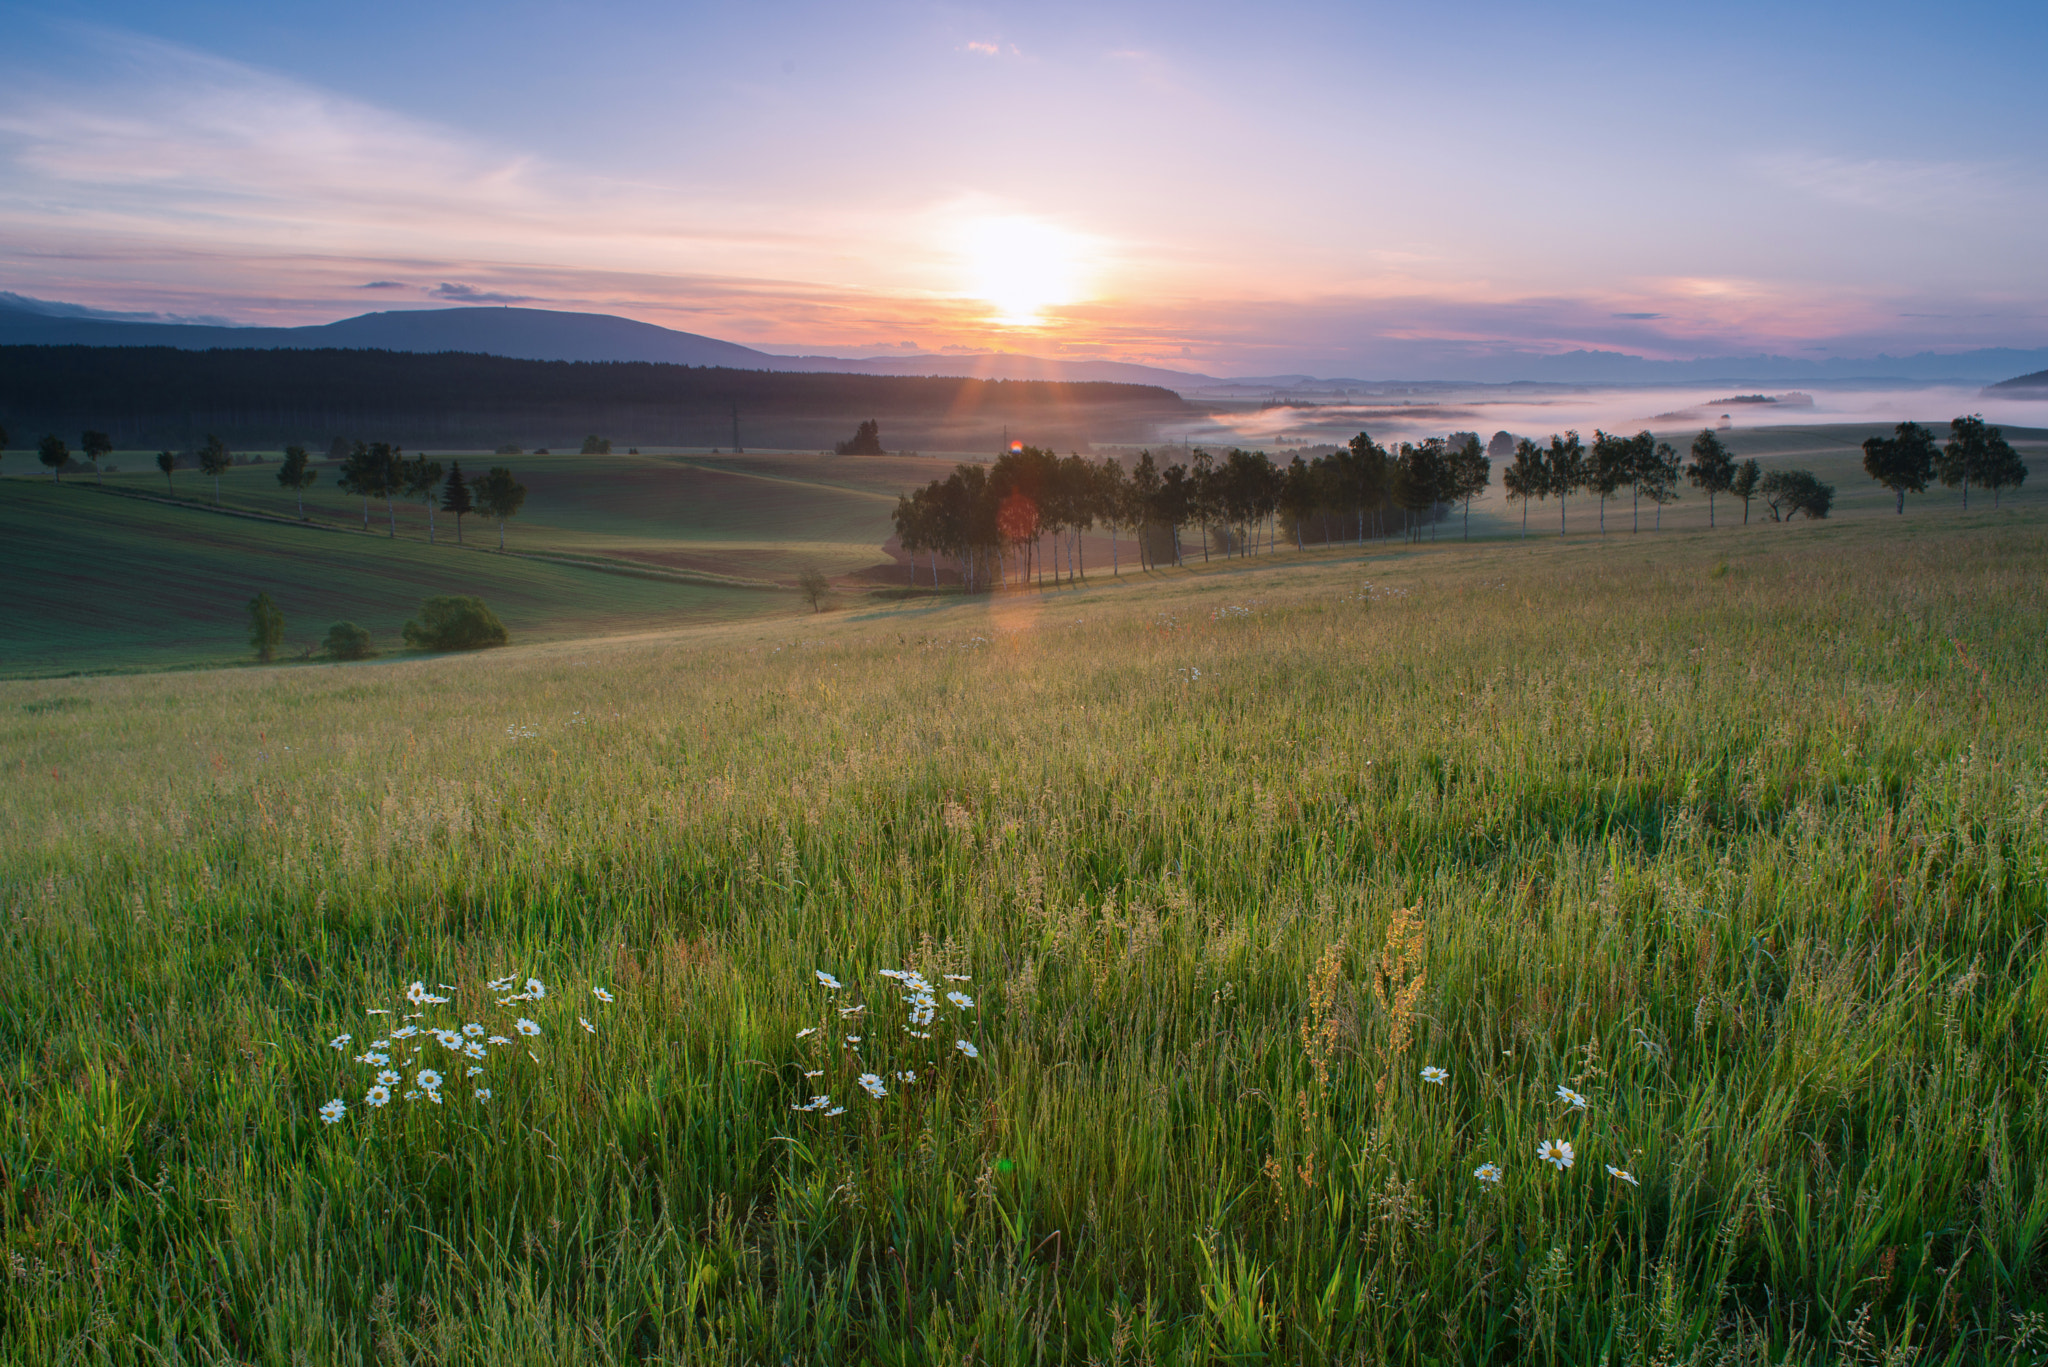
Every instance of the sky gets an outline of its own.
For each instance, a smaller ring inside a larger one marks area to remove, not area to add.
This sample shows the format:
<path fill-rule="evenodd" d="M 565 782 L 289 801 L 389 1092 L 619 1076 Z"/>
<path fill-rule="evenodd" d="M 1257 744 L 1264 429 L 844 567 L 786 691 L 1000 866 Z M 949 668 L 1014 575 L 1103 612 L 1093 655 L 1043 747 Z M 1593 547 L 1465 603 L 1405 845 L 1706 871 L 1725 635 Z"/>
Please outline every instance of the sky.
<path fill-rule="evenodd" d="M 1593 348 L 1664 360 L 1766 354 L 1815 359 L 2048 345 L 2048 108 L 2035 83 L 2048 49 L 2048 7 L 2037 3 L 1168 4 L 438 3 L 0 3 L 0 290 L 116 311 L 276 325 L 323 322 L 377 309 L 504 303 L 617 314 L 783 352 L 1010 351 L 1143 362 L 1219 375 L 1457 375 L 1479 362 Z"/>

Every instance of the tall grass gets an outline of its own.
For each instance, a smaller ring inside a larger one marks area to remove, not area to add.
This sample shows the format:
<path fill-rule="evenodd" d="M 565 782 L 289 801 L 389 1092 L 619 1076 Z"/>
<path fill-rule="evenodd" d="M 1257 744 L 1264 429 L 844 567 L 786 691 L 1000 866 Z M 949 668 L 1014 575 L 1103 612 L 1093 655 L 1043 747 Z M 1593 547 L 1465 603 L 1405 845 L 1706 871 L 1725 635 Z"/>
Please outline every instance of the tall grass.
<path fill-rule="evenodd" d="M 0 1351 L 21 1362 L 1634 1362 L 2039 1361 L 2044 1355 L 2047 774 L 2047 551 L 2038 521 L 2006 518 L 1904 538 L 1852 525 L 1665 538 L 1661 544 L 1422 550 L 880 615 L 378 667 L 0 685 L 5 963 L 0 979 Z M 615 994 L 593 1035 L 570 1027 L 477 1105 L 365 1107 L 366 1068 L 329 1044 L 415 978 L 491 1010 L 473 984 L 508 974 Z M 976 1005 L 912 1040 L 886 968 L 966 978 Z M 820 969 L 871 1004 L 874 1039 L 852 1047 Z M 920 1073 L 874 1100 L 852 1084 L 866 1070 Z M 844 1114 L 792 1109 L 827 1087 Z M 1573 1146 L 1569 1169 L 1538 1161 L 1550 1140 Z"/>

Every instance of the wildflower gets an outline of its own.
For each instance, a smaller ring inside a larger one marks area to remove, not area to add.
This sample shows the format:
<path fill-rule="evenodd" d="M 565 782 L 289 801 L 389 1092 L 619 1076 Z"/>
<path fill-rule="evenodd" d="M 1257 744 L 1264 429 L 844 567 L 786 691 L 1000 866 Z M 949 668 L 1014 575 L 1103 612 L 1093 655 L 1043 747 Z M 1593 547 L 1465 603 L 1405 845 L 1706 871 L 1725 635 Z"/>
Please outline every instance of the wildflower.
<path fill-rule="evenodd" d="M 826 1117 L 835 1117 L 844 1113 L 845 1107 L 842 1105 L 831 1109 L 825 1112 Z"/>
<path fill-rule="evenodd" d="M 957 1008 L 961 1010 L 972 1009 L 975 1004 L 974 1000 L 963 992 L 955 990 L 947 992 L 947 1000 Z"/>
<path fill-rule="evenodd" d="M 1538 1159 L 1551 1164 L 1558 1170 L 1562 1171 L 1571 1167 L 1575 1160 L 1573 1147 L 1569 1141 L 1551 1139 L 1540 1142 L 1538 1148 Z"/>
<path fill-rule="evenodd" d="M 843 989 L 843 984 L 832 975 L 820 969 L 814 971 L 818 983 L 830 990 L 837 991 Z"/>
<path fill-rule="evenodd" d="M 928 1040 L 932 1038 L 930 1032 L 921 1032 L 910 1030 L 906 1026 L 906 1031 L 911 1037 L 924 1040 Z"/>
<path fill-rule="evenodd" d="M 371 1042 L 370 1048 L 374 1050 L 383 1050 L 390 1047 L 390 1041 L 387 1039 L 379 1039 Z"/>
<path fill-rule="evenodd" d="M 343 1034 L 338 1036 L 330 1042 L 330 1047 L 338 1051 L 344 1050 L 351 1041 L 352 1037 L 348 1034 Z"/>
<path fill-rule="evenodd" d="M 1503 1171 L 1499 1164 L 1492 1162 L 1487 1162 L 1475 1169 L 1472 1175 L 1483 1184 L 1498 1185 L 1503 1179 Z"/>
<path fill-rule="evenodd" d="M 1640 1186 L 1637 1178 L 1627 1171 L 1611 1165 L 1605 1165 L 1609 1175 L 1632 1186 Z"/>
<path fill-rule="evenodd" d="M 1557 1099 L 1580 1111 L 1586 1110 L 1588 1106 L 1587 1098 L 1568 1087 L 1561 1085 L 1556 1090 Z"/>
<path fill-rule="evenodd" d="M 863 1037 L 859 1035 L 847 1035 L 845 1039 L 847 1043 L 857 1045 L 863 1041 Z"/>
<path fill-rule="evenodd" d="M 435 1104 L 439 1105 L 443 1103 L 442 1094 L 437 1090 L 431 1090 L 424 1093 L 427 1098 Z"/>
<path fill-rule="evenodd" d="M 473 1022 L 465 1024 L 462 1028 L 462 1034 L 472 1038 L 484 1036 L 486 1032 L 484 1027 L 478 1023 Z"/>
<path fill-rule="evenodd" d="M 899 1081 L 907 1083 L 916 1083 L 917 1076 L 914 1070 L 898 1071 L 895 1076 Z"/>
<path fill-rule="evenodd" d="M 421 1094 L 417 1089 L 405 1091 L 403 1099 L 410 1101 L 418 1098 Z"/>
<path fill-rule="evenodd" d="M 515 1028 L 519 1034 L 530 1037 L 539 1035 L 541 1031 L 539 1024 L 528 1018 L 519 1018 L 516 1023 Z"/>
<path fill-rule="evenodd" d="M 420 1028 L 412 1025 L 406 1025 L 392 1032 L 392 1039 L 402 1039 L 409 1038 L 420 1033 Z"/>
<path fill-rule="evenodd" d="M 605 989 L 601 987 L 593 987 L 592 991 L 594 996 L 602 1002 L 609 1003 L 613 1002 L 615 999 L 613 995 Z"/>
<path fill-rule="evenodd" d="M 536 978 L 531 978 L 526 979 L 525 987 L 529 1000 L 540 1000 L 546 996 L 546 990 L 542 982 Z"/>
<path fill-rule="evenodd" d="M 847 1018 L 863 1014 L 867 1009 L 866 1004 L 862 1003 L 848 1008 L 840 1008 L 839 1013 L 842 1018 Z"/>
<path fill-rule="evenodd" d="M 487 1057 L 487 1051 L 482 1044 L 472 1041 L 463 1048 L 462 1053 L 467 1057 L 474 1059 L 482 1059 Z"/>
<path fill-rule="evenodd" d="M 391 1014 L 389 1009 L 370 1009 L 367 1014 L 384 1015 Z"/>
<path fill-rule="evenodd" d="M 1449 1075 L 1446 1070 L 1434 1065 L 1423 1067 L 1420 1075 L 1423 1081 L 1432 1085 L 1442 1086 L 1447 1080 Z"/>
<path fill-rule="evenodd" d="M 797 1033 L 796 1038 L 801 1039 L 817 1032 L 817 1027 L 807 1027 Z"/>
<path fill-rule="evenodd" d="M 509 1038 L 501 1036 L 490 1036 L 486 1041 L 489 1045 L 496 1046 L 508 1045 L 512 1042 Z"/>
<path fill-rule="evenodd" d="M 948 974 L 944 976 L 944 980 L 951 982 L 968 982 L 972 981 L 971 975 L 960 975 Z"/>
<path fill-rule="evenodd" d="M 465 1075 L 471 1077 L 479 1075 L 485 1071 L 481 1066 L 471 1065 L 466 1070 Z"/>
<path fill-rule="evenodd" d="M 452 1030 L 440 1029 L 435 1029 L 431 1032 L 443 1047 L 452 1050 L 458 1050 L 462 1048 L 465 1042 L 460 1032 Z"/>
<path fill-rule="evenodd" d="M 882 1080 L 878 1075 L 871 1073 L 864 1073 L 857 1080 L 859 1085 L 875 1099 L 879 1099 L 887 1095 L 886 1089 Z"/>
<path fill-rule="evenodd" d="M 822 1075 L 822 1070 L 811 1070 L 803 1074 L 806 1079 L 815 1078 Z"/>
<path fill-rule="evenodd" d="M 376 1074 L 375 1081 L 379 1084 L 387 1086 L 401 1081 L 401 1075 L 396 1071 L 386 1068 Z"/>
<path fill-rule="evenodd" d="M 955 1048 L 970 1059 L 980 1058 L 980 1052 L 974 1044 L 964 1039 L 957 1039 Z"/>
<path fill-rule="evenodd" d="M 579 1016 L 578 1018 L 579 1022 L 588 1033 L 596 1033 L 594 1025 L 587 1019 Z"/>
<path fill-rule="evenodd" d="M 437 1090 L 442 1084 L 443 1080 L 441 1075 L 433 1069 L 423 1069 L 416 1076 L 416 1081 L 421 1088 L 429 1092 Z"/>
<path fill-rule="evenodd" d="M 407 1000 L 414 1004 L 420 1004 L 428 994 L 422 981 L 415 980 L 407 988 L 404 994 Z"/>
<path fill-rule="evenodd" d="M 473 1095 L 478 1102 L 488 1102 L 492 1097 L 493 1094 L 490 1088 L 476 1088 Z"/>
<path fill-rule="evenodd" d="M 371 1087 L 365 1095 L 365 1103 L 374 1108 L 380 1108 L 388 1104 L 391 1098 L 390 1088 L 380 1080 L 379 1084 Z"/>
<path fill-rule="evenodd" d="M 379 1066 L 389 1063 L 389 1058 L 386 1054 L 371 1050 L 357 1056 L 355 1061 L 370 1066 Z"/>
<path fill-rule="evenodd" d="M 445 990 L 452 991 L 456 990 L 455 985 L 445 984 L 439 984 L 440 987 Z"/>
<path fill-rule="evenodd" d="M 496 979 L 488 980 L 486 984 L 487 989 L 493 992 L 502 992 L 509 991 L 516 981 L 516 974 Z"/>
<path fill-rule="evenodd" d="M 319 1113 L 324 1122 L 330 1125 L 337 1123 L 342 1119 L 347 1109 L 345 1103 L 339 1098 L 335 1098 L 326 1103 L 319 1109 Z"/>

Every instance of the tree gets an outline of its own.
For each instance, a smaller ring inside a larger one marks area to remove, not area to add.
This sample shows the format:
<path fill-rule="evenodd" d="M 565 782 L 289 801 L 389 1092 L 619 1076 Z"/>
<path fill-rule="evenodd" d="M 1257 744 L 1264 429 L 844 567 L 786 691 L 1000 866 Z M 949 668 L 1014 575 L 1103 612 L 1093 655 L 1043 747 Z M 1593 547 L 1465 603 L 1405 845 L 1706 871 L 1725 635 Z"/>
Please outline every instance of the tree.
<path fill-rule="evenodd" d="M 1464 539 L 1469 541 L 1469 512 L 1472 499 L 1487 488 L 1491 481 L 1491 462 L 1477 435 L 1467 433 L 1465 441 L 1450 453 L 1449 473 L 1451 490 L 1464 505 Z"/>
<path fill-rule="evenodd" d="M 508 467 L 491 467 L 476 488 L 476 500 L 479 510 L 498 521 L 500 533 L 499 550 L 504 550 L 505 521 L 520 512 L 527 494 L 527 488 L 515 479 Z"/>
<path fill-rule="evenodd" d="M 1113 577 L 1120 577 L 1119 531 L 1132 526 L 1133 502 L 1130 496 L 1129 481 L 1121 464 L 1113 457 L 1105 456 L 1093 469 L 1093 496 L 1100 518 L 1112 533 Z"/>
<path fill-rule="evenodd" d="M 38 443 L 38 457 L 40 462 L 50 469 L 53 477 L 53 483 L 61 482 L 61 469 L 70 459 L 70 451 L 62 439 L 54 434 L 46 434 Z"/>
<path fill-rule="evenodd" d="M 1941 483 L 1946 487 L 1962 486 L 1962 509 L 1967 512 L 1969 490 L 1972 483 L 1983 484 L 1987 473 L 2002 460 L 2009 448 L 1999 428 L 1987 425 L 1980 414 L 1953 418 L 1950 438 L 1944 445 L 1937 461 L 1937 469 Z"/>
<path fill-rule="evenodd" d="M 453 463 L 442 492 L 441 510 L 452 514 L 456 517 L 458 529 L 458 545 L 462 544 L 462 517 L 474 510 L 474 501 L 461 473 L 459 461 Z"/>
<path fill-rule="evenodd" d="M 611 441 L 607 438 L 601 438 L 595 435 L 587 435 L 583 440 L 580 453 L 584 455 L 605 454 L 611 454 Z"/>
<path fill-rule="evenodd" d="M 1825 519 L 1830 512 L 1834 487 L 1821 482 L 1807 470 L 1775 470 L 1762 476 L 1758 489 L 1772 513 L 1772 521 L 1790 521 L 1794 515 L 1802 514 L 1810 520 Z"/>
<path fill-rule="evenodd" d="M 881 456 L 886 454 L 880 442 L 878 421 L 870 419 L 859 423 L 852 439 L 834 444 L 837 455 Z"/>
<path fill-rule="evenodd" d="M 1606 500 L 1630 482 L 1634 463 L 1634 440 L 1596 430 L 1596 437 L 1586 467 L 1585 486 L 1599 497 L 1599 533 L 1604 536 L 1604 507 Z"/>
<path fill-rule="evenodd" d="M 248 604 L 250 627 L 250 643 L 256 650 L 260 663 L 270 663 L 277 648 L 284 637 L 284 616 L 266 592 L 259 592 Z"/>
<path fill-rule="evenodd" d="M 312 468 L 306 448 L 300 445 L 290 445 L 285 448 L 283 461 L 277 474 L 277 482 L 283 488 L 294 492 L 297 499 L 298 514 L 304 521 L 303 489 L 317 481 L 318 471 Z"/>
<path fill-rule="evenodd" d="M 503 624 L 479 597 L 449 594 L 423 600 L 420 617 L 405 624 L 402 633 L 405 643 L 412 648 L 431 650 L 475 649 L 506 644 L 509 638 Z"/>
<path fill-rule="evenodd" d="M 1319 505 L 1320 495 L 1313 469 L 1301 455 L 1297 454 L 1291 460 L 1284 473 L 1279 498 L 1279 508 L 1295 530 L 1298 551 L 1305 549 L 1303 526 Z"/>
<path fill-rule="evenodd" d="M 399 462 L 399 481 L 406 497 L 423 500 L 428 521 L 429 541 L 433 545 L 435 538 L 433 516 L 436 488 L 442 477 L 442 467 L 439 462 L 428 460 L 422 453 L 410 460 Z"/>
<path fill-rule="evenodd" d="M 1730 492 L 1742 500 L 1744 509 L 1743 526 L 1748 524 L 1751 500 L 1757 492 L 1762 476 L 1760 464 L 1755 458 L 1750 458 L 1741 465 L 1731 481 Z"/>
<path fill-rule="evenodd" d="M 215 487 L 216 505 L 220 504 L 219 477 L 231 464 L 231 455 L 227 447 L 216 435 L 210 433 L 197 454 L 202 472 L 213 479 Z"/>
<path fill-rule="evenodd" d="M 355 660 L 367 658 L 375 653 L 370 632 L 352 622 L 344 621 L 331 625 L 323 642 L 323 651 L 331 658 L 339 660 Z"/>
<path fill-rule="evenodd" d="M 326 455 L 327 461 L 337 463 L 345 461 L 350 455 L 352 448 L 351 443 L 344 437 L 337 435 L 332 439 Z"/>
<path fill-rule="evenodd" d="M 1534 498 L 1547 498 L 1550 490 L 1550 476 L 1543 448 L 1528 438 L 1519 438 L 1514 443 L 1512 464 L 1503 472 L 1503 487 L 1507 497 L 1522 503 L 1523 524 L 1522 535 L 1526 539 L 1529 501 Z"/>
<path fill-rule="evenodd" d="M 1566 498 L 1569 493 L 1586 487 L 1588 478 L 1586 453 L 1577 431 L 1567 431 L 1562 439 L 1553 433 L 1546 463 L 1549 491 L 1560 499 L 1560 536 L 1566 533 Z"/>
<path fill-rule="evenodd" d="M 2001 436 L 1994 445 L 1991 458 L 1981 476 L 1981 484 L 1994 492 L 1994 509 L 2000 506 L 2003 489 L 2019 487 L 2024 481 L 2029 469 L 2018 453 Z"/>
<path fill-rule="evenodd" d="M 816 613 L 822 611 L 822 604 L 829 591 L 829 582 L 823 572 L 813 565 L 800 571 L 797 582 L 800 592 Z"/>
<path fill-rule="evenodd" d="M 171 496 L 175 497 L 175 487 L 173 475 L 176 464 L 176 457 L 170 450 L 164 450 L 159 452 L 155 458 L 156 467 L 166 476 L 168 489 Z"/>
<path fill-rule="evenodd" d="M 99 468 L 105 457 L 113 451 L 113 443 L 109 435 L 105 432 L 88 429 L 81 434 L 81 454 L 95 465 L 96 482 L 103 482 L 103 475 Z"/>
<path fill-rule="evenodd" d="M 386 442 L 369 443 L 357 442 L 349 454 L 337 482 L 340 488 L 363 499 L 364 530 L 369 531 L 368 504 L 372 498 L 383 498 L 387 503 L 387 513 L 390 519 L 390 535 L 395 538 L 395 511 L 392 506 L 393 497 L 402 486 L 403 476 L 398 448 Z"/>
<path fill-rule="evenodd" d="M 1896 514 L 1902 515 L 1905 493 L 1924 492 L 1935 472 L 1936 448 L 1932 433 L 1916 422 L 1897 423 L 1893 437 L 1870 437 L 1861 444 L 1864 452 L 1863 466 L 1867 474 L 1896 495 Z"/>
<path fill-rule="evenodd" d="M 1735 476 L 1735 464 L 1725 446 L 1711 429 L 1703 429 L 1694 439 L 1691 448 L 1692 460 L 1685 470 L 1688 481 L 1708 494 L 1710 510 L 1710 528 L 1715 527 L 1715 497 L 1731 489 Z"/>
<path fill-rule="evenodd" d="M 1679 453 L 1666 442 L 1645 443 L 1647 451 L 1639 451 L 1641 461 L 1635 479 L 1635 488 L 1640 495 L 1649 498 L 1656 507 L 1655 529 L 1661 531 L 1661 508 L 1678 499 L 1677 485 L 1681 470 Z M 1649 437 L 1650 433 L 1642 433 L 1638 441 Z"/>

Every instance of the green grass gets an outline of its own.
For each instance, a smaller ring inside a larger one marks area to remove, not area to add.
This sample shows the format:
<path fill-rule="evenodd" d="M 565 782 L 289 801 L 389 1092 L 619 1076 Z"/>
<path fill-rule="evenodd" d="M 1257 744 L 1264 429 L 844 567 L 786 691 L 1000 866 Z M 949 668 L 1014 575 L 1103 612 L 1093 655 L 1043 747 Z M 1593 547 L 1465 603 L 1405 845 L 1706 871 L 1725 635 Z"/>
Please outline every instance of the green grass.
<path fill-rule="evenodd" d="M 429 594 L 459 593 L 483 596 L 517 638 L 535 640 L 794 610 L 794 595 L 613 574 L 490 552 L 485 543 L 429 545 L 168 506 L 77 487 L 10 481 L 0 484 L 0 575 L 8 587 L 8 608 L 0 617 L 0 673 L 23 674 L 225 663 L 250 659 L 246 604 L 258 590 L 268 592 L 287 615 L 287 658 L 318 644 L 331 622 L 351 619 L 371 630 L 384 650 L 398 649 L 400 628 Z"/>
<path fill-rule="evenodd" d="M 2048 976 L 2040 951 L 2048 861 L 2048 598 L 2042 516 L 2011 511 L 1510 545 L 1343 550 L 1125 582 L 389 665 L 0 683 L 0 937 L 0 1355 L 22 1362 L 2035 1362 L 2044 1355 Z M 446 1020 L 535 1012 L 544 1047 L 492 1061 L 492 1102 L 363 1104 L 366 1071 L 326 1041 L 370 1039 L 410 980 L 459 985 Z M 970 975 L 978 1005 L 928 1047 L 906 1037 L 881 967 Z M 500 1009 L 480 981 L 533 972 L 548 1000 Z M 846 1025 L 814 969 L 873 1005 Z M 1536 1162 L 1541 1138 L 1578 1146 L 1569 1172 Z M 816 1090 L 849 1107 L 837 1118 L 790 1109 Z M 892 1077 L 879 1103 L 852 1086 L 861 1066 Z M 861 1060 L 820 1038 L 864 1034 Z"/>

